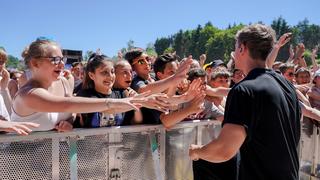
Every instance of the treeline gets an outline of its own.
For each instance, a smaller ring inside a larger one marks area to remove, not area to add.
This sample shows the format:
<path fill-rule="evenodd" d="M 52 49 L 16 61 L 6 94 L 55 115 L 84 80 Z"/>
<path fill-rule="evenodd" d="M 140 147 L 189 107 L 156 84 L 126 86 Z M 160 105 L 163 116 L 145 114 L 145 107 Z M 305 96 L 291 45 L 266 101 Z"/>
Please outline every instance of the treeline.
<path fill-rule="evenodd" d="M 154 47 L 157 54 L 162 54 L 166 52 L 176 52 L 181 57 L 186 57 L 190 55 L 197 59 L 203 53 L 207 54 L 207 62 L 211 61 L 214 59 L 221 59 L 225 61 L 229 60 L 231 51 L 234 51 L 235 37 L 236 32 L 244 26 L 243 24 L 238 24 L 230 25 L 225 29 L 220 29 L 212 25 L 212 23 L 208 21 L 204 26 L 198 25 L 196 29 L 190 30 L 181 30 L 171 36 L 158 38 L 154 43 Z M 283 34 L 287 32 L 292 32 L 293 34 L 292 40 L 285 46 L 281 49 L 277 58 L 278 61 L 286 61 L 289 56 L 289 51 L 290 43 L 294 48 L 299 43 L 304 43 L 306 48 L 305 56 L 307 62 L 310 62 L 311 49 L 320 44 L 320 26 L 318 25 L 312 24 L 306 19 L 293 26 L 288 25 L 285 19 L 280 17 L 272 21 L 271 26 L 276 32 L 277 39 Z"/>

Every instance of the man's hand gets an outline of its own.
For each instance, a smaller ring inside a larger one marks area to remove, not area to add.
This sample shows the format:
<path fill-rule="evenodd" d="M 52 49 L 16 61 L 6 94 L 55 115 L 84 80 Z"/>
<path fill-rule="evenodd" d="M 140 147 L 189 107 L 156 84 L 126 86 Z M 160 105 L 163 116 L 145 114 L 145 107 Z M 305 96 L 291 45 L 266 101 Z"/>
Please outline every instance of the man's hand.
<path fill-rule="evenodd" d="M 202 148 L 202 145 L 199 145 L 191 144 L 189 148 L 189 155 L 191 159 L 191 160 L 195 161 L 199 160 L 199 157 L 197 153 L 199 150 L 200 149 Z"/>

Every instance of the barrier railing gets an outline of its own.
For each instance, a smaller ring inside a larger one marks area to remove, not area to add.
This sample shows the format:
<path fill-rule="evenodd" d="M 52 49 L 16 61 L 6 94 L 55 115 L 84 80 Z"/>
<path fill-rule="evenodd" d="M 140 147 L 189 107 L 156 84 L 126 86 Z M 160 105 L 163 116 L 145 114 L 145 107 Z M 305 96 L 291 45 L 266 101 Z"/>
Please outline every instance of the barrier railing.
<path fill-rule="evenodd" d="M 184 180 L 193 179 L 191 162 L 188 155 L 189 144 L 206 144 L 219 134 L 221 127 L 219 122 L 215 121 L 191 121 L 178 124 L 172 129 L 166 131 L 162 125 L 146 125 L 119 127 L 112 127 L 89 129 L 76 129 L 71 132 L 64 133 L 50 132 L 41 132 L 33 133 L 28 136 L 4 135 L 0 135 L 0 179 L 55 179 L 70 180 L 81 179 L 140 179 L 157 179 Z M 310 141 L 313 145 L 311 136 L 315 138 L 313 142 L 319 141 L 319 128 L 314 128 L 316 133 L 314 133 L 309 136 L 302 135 L 300 155 L 301 161 L 301 179 L 315 179 L 319 177 L 318 170 L 319 158 L 317 155 L 318 150 L 314 146 L 312 151 L 308 152 Z"/>

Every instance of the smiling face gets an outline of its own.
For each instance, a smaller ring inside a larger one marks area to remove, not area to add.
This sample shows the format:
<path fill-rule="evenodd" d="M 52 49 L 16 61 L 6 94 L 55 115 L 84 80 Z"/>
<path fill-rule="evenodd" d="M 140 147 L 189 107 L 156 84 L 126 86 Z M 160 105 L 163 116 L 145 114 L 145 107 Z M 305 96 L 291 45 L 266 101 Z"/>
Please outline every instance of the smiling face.
<path fill-rule="evenodd" d="M 95 90 L 102 93 L 110 93 L 115 80 L 115 73 L 114 68 L 112 62 L 110 62 L 105 60 L 93 71 L 95 72 L 89 72 L 89 76 L 90 78 L 94 83 Z"/>
<path fill-rule="evenodd" d="M 36 72 L 34 75 L 48 78 L 48 80 L 53 81 L 57 80 L 61 74 L 64 68 L 63 56 L 60 47 L 54 44 L 48 44 L 45 49 L 45 55 L 38 57 L 36 57 L 32 58 L 32 67 L 35 71 Z M 56 59 L 60 59 L 59 61 L 55 61 Z"/>
<path fill-rule="evenodd" d="M 288 68 L 283 74 L 283 75 L 286 79 L 292 83 L 294 82 L 294 77 L 295 79 L 294 75 L 295 77 L 294 72 L 294 68 Z"/>

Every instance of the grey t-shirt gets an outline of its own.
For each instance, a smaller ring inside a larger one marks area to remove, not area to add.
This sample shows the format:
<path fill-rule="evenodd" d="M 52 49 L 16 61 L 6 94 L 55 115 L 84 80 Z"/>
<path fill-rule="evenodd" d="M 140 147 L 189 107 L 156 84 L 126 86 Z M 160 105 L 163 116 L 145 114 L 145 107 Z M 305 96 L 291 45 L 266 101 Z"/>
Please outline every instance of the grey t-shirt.
<path fill-rule="evenodd" d="M 217 117 L 224 116 L 224 113 L 219 109 L 211 102 L 207 100 L 204 100 L 204 106 L 205 108 L 201 113 L 190 115 L 186 118 L 187 120 L 204 119 L 217 119 Z M 180 108 L 183 108 L 187 106 L 190 106 L 190 102 L 188 102 L 180 105 Z"/>

